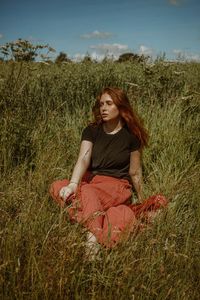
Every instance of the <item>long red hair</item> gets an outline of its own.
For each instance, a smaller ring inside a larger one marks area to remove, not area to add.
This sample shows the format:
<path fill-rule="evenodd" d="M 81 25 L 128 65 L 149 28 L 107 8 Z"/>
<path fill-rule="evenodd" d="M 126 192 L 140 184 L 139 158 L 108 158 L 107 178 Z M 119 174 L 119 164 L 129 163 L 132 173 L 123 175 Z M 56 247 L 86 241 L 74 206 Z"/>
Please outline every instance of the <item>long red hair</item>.
<path fill-rule="evenodd" d="M 149 136 L 147 131 L 144 127 L 143 125 L 143 121 L 141 119 L 132 108 L 128 98 L 124 91 L 118 88 L 110 87 L 105 87 L 100 93 L 97 97 L 95 104 L 93 108 L 93 113 L 95 121 L 94 123 L 96 124 L 100 124 L 103 122 L 101 117 L 100 110 L 100 100 L 102 95 L 105 94 L 109 94 L 113 101 L 116 106 L 118 107 L 120 115 L 125 123 L 126 123 L 129 129 L 133 134 L 137 136 L 141 143 L 141 149 L 146 146 L 147 146 L 148 142 L 148 138 Z"/>

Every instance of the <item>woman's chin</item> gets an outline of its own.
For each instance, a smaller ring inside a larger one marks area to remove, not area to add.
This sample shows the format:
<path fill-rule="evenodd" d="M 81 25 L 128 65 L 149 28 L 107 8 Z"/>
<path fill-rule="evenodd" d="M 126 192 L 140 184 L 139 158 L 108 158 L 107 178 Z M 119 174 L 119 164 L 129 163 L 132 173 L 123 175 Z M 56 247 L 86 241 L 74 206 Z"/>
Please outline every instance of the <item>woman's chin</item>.
<path fill-rule="evenodd" d="M 101 118 L 103 119 L 102 120 L 105 122 L 109 120 L 110 119 L 106 116 Z"/>

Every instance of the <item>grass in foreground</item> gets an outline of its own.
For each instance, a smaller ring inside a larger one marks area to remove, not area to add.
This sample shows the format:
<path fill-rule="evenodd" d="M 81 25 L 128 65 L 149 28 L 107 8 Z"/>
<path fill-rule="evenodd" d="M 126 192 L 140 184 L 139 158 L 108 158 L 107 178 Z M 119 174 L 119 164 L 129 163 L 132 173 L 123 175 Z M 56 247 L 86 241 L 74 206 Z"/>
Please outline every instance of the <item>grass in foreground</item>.
<path fill-rule="evenodd" d="M 57 178 L 69 177 L 77 156 L 81 129 L 87 124 L 89 113 L 85 114 L 89 106 L 89 97 L 85 88 L 86 103 L 74 105 L 74 113 L 64 106 L 59 110 L 54 104 L 46 102 L 37 107 L 42 99 L 49 99 L 46 93 L 51 90 L 47 88 L 37 90 L 36 105 L 33 97 L 26 98 L 26 93 L 15 99 L 14 112 L 2 101 L 1 141 L 2 145 L 0 196 L 0 253 L 0 265 L 1 299 L 8 299 L 162 299 L 199 299 L 200 265 L 200 243 L 199 234 L 200 230 L 199 173 L 199 97 L 197 93 L 190 98 L 183 98 L 173 87 L 162 97 L 173 96 L 163 103 L 153 88 L 148 86 L 136 100 L 133 91 L 129 89 L 129 94 L 133 103 L 144 118 L 151 135 L 150 146 L 144 153 L 144 191 L 146 196 L 161 192 L 170 200 L 169 207 L 157 217 L 152 227 L 137 235 L 133 234 L 128 240 L 112 250 L 102 248 L 97 260 L 91 262 L 85 256 L 85 245 L 86 231 L 80 226 L 69 222 L 66 212 L 58 208 L 48 196 L 48 185 Z M 124 75 L 122 65 L 117 69 L 121 77 L 112 82 L 121 85 L 126 76 L 136 76 L 132 69 Z M 90 68 L 88 78 L 85 74 L 84 84 L 91 82 L 93 67 Z M 25 116 L 26 108 L 33 119 L 34 123 Z M 145 94 L 149 94 L 151 102 L 144 102 Z M 54 84 L 52 90 L 59 100 L 58 92 Z M 7 94 L 1 90 L 4 100 L 8 101 Z M 103 84 L 100 74 L 96 80 Z M 141 85 L 144 76 L 141 69 Z M 71 86 L 71 94 L 74 98 L 74 90 Z M 157 83 L 152 80 L 152 85 Z"/>

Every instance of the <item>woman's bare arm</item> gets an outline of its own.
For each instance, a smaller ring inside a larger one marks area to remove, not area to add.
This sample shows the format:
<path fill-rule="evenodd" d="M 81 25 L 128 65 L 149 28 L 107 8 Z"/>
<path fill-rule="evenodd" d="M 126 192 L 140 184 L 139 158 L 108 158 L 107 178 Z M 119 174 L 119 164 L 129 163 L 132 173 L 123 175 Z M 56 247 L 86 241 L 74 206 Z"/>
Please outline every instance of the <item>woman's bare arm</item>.
<path fill-rule="evenodd" d="M 78 184 L 81 180 L 84 174 L 87 170 L 90 164 L 92 151 L 93 144 L 89 141 L 82 141 L 81 144 L 79 153 L 77 161 L 74 168 L 70 182 L 74 182 Z"/>
<path fill-rule="evenodd" d="M 82 141 L 81 144 L 79 153 L 77 161 L 73 170 L 73 171 L 70 182 L 69 184 L 61 189 L 59 193 L 60 197 L 64 199 L 65 200 L 70 196 L 75 193 L 78 187 L 78 185 L 81 180 L 83 176 L 87 170 L 90 164 L 92 151 L 93 143 L 89 141 Z"/>
<path fill-rule="evenodd" d="M 130 161 L 129 175 L 130 175 L 133 185 L 137 194 L 137 195 L 139 202 L 141 202 L 143 201 L 142 184 L 142 175 L 141 158 L 141 152 L 137 150 L 138 151 L 135 151 L 131 152 Z"/>

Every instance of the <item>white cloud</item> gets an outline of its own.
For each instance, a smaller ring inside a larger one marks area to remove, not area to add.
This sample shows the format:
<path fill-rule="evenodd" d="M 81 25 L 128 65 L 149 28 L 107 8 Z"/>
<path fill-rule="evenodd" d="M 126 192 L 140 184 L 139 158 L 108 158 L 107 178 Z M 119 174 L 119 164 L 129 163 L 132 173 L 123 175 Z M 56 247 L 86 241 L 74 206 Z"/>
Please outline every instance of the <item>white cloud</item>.
<path fill-rule="evenodd" d="M 189 54 L 187 58 L 186 59 L 194 61 L 199 61 L 200 63 L 200 55 L 196 54 Z"/>
<path fill-rule="evenodd" d="M 95 51 L 90 54 L 90 55 L 93 61 L 94 60 L 95 60 L 99 62 L 103 60 L 105 57 L 105 55 L 101 54 L 99 54 Z"/>
<path fill-rule="evenodd" d="M 104 44 L 92 45 L 88 48 L 92 49 L 88 53 L 93 60 L 102 61 L 105 57 L 113 59 L 118 59 L 120 55 L 129 51 L 130 52 L 128 45 L 119 44 L 115 43 L 116 44 Z M 77 62 L 79 62 L 84 59 L 84 57 L 88 54 L 77 53 L 73 56 L 73 60 Z"/>
<path fill-rule="evenodd" d="M 148 47 L 144 45 L 140 45 L 139 50 L 139 54 L 142 55 L 148 56 L 152 56 L 154 53 L 153 49 Z"/>
<path fill-rule="evenodd" d="M 106 44 L 92 45 L 91 44 L 90 49 L 93 49 L 98 55 L 111 56 L 114 58 L 118 58 L 119 56 L 120 55 L 128 51 L 129 51 L 129 49 L 128 45 L 113 43 L 115 44 Z"/>
<path fill-rule="evenodd" d="M 113 34 L 109 32 L 101 32 L 97 30 L 94 31 L 90 33 L 84 34 L 80 36 L 83 39 L 104 39 L 109 38 L 113 36 Z"/>
<path fill-rule="evenodd" d="M 200 56 L 199 54 L 191 53 L 193 52 L 184 51 L 180 49 L 173 49 L 172 53 L 173 51 L 174 55 L 175 53 L 176 59 L 182 60 L 195 61 L 200 61 Z"/>
<path fill-rule="evenodd" d="M 86 54 L 77 53 L 73 56 L 72 60 L 78 62 L 82 61 L 84 59 L 85 55 Z"/>
<path fill-rule="evenodd" d="M 0 39 L 4 38 L 3 37 L 3 34 L 0 33 Z"/>
<path fill-rule="evenodd" d="M 180 5 L 182 1 L 180 0 L 168 0 L 171 5 L 178 6 Z"/>
<path fill-rule="evenodd" d="M 173 49 L 172 53 L 173 52 L 175 54 L 179 54 L 183 52 L 182 50 L 178 49 Z"/>
<path fill-rule="evenodd" d="M 103 60 L 106 57 L 103 55 L 101 55 L 94 51 L 95 52 L 84 54 L 80 53 L 76 53 L 72 58 L 73 61 L 77 62 L 81 62 L 85 57 L 85 56 L 89 55 L 93 61 L 94 60 L 95 60 L 99 62 Z"/>

